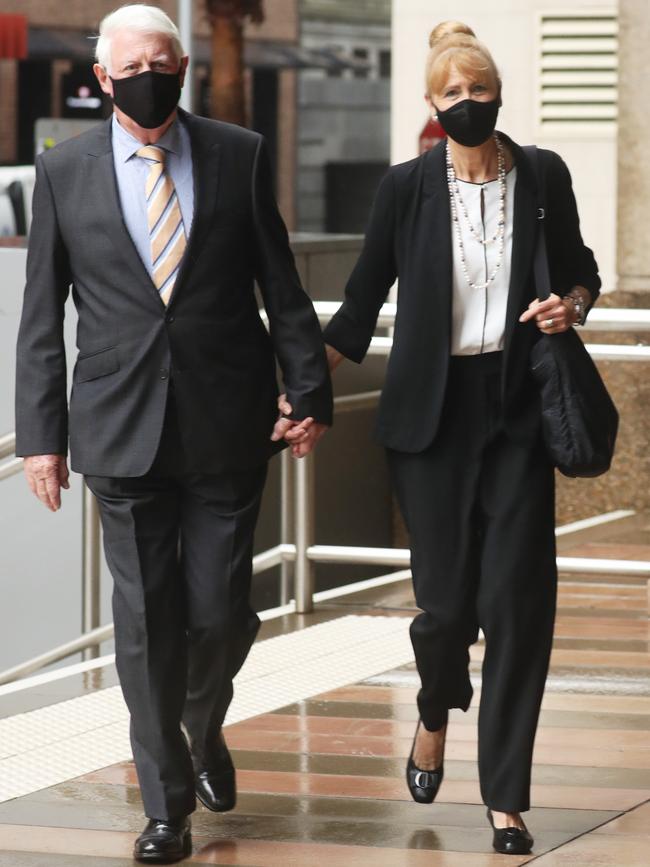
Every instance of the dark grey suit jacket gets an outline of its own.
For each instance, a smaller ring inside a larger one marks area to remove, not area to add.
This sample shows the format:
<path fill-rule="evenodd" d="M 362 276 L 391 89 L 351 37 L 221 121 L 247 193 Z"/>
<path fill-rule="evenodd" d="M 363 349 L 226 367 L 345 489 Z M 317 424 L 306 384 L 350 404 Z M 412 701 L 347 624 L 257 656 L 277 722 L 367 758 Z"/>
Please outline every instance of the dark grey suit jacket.
<path fill-rule="evenodd" d="M 270 168 L 262 136 L 245 129 L 179 112 L 190 133 L 194 169 L 195 211 L 191 234 L 169 306 L 165 309 L 123 223 L 114 173 L 110 121 L 38 157 L 24 303 L 17 350 L 16 426 L 18 455 L 67 453 L 69 432 L 72 469 L 86 474 L 120 477 L 141 476 L 150 468 L 160 439 L 169 385 L 172 379 L 185 451 L 191 471 L 208 472 L 257 466 L 275 450 L 269 439 L 277 412 L 276 356 L 295 419 L 314 416 L 318 422 L 331 423 L 331 388 L 320 328 L 310 300 L 301 286 L 272 189 Z M 63 333 L 64 304 L 71 286 L 79 317 L 76 362 L 68 414 Z M 270 337 L 259 316 L 253 288 L 257 279 L 270 320 Z"/>
<path fill-rule="evenodd" d="M 434 440 L 443 410 L 450 353 L 452 304 L 452 243 L 444 141 L 422 156 L 391 168 L 380 185 L 370 217 L 363 250 L 347 285 L 344 303 L 324 330 L 325 341 L 349 358 L 359 363 L 366 354 L 380 309 L 394 280 L 399 276 L 399 292 L 393 344 L 377 419 L 376 434 L 380 443 L 394 450 L 415 453 L 425 450 Z M 534 322 L 520 324 L 517 319 L 535 296 L 533 269 L 538 201 L 535 176 L 522 148 L 501 134 L 511 148 L 517 168 L 511 271 L 506 317 L 502 393 L 506 428 L 514 440 L 529 441 L 537 435 L 540 421 L 539 393 L 530 375 L 530 350 L 540 334 Z M 546 180 L 546 231 L 552 286 L 561 294 L 577 284 L 588 288 L 594 301 L 601 285 L 594 256 L 583 242 L 569 171 L 560 157 L 552 151 L 539 151 Z"/>

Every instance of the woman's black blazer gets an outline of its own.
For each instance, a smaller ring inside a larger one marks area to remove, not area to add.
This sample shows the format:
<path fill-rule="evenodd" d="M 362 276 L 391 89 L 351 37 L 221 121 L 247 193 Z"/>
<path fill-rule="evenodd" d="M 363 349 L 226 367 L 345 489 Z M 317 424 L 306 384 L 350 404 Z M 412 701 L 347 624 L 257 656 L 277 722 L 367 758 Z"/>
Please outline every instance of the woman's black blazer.
<path fill-rule="evenodd" d="M 446 176 L 444 141 L 432 150 L 411 161 L 391 167 L 379 186 L 370 216 L 363 250 L 346 286 L 344 302 L 324 331 L 325 341 L 354 362 L 362 362 L 375 329 L 378 313 L 395 279 L 399 278 L 397 311 L 393 343 L 376 424 L 376 439 L 389 448 L 415 454 L 431 445 L 439 425 L 445 392 L 450 351 L 452 292 L 452 245 L 449 198 Z M 530 348 L 541 334 L 534 323 L 520 324 L 517 319 L 535 296 L 532 264 L 536 237 L 538 199 L 534 172 L 521 147 L 500 134 L 513 153 L 517 168 L 511 272 L 506 318 L 502 394 L 506 430 L 517 440 L 527 441 L 537 435 L 540 416 L 538 395 L 529 373 Z M 551 151 L 538 151 L 546 182 L 546 227 L 549 261 L 553 290 L 561 295 L 575 285 L 586 286 L 595 301 L 601 286 L 593 253 L 583 243 L 569 171 L 560 157 Z"/>

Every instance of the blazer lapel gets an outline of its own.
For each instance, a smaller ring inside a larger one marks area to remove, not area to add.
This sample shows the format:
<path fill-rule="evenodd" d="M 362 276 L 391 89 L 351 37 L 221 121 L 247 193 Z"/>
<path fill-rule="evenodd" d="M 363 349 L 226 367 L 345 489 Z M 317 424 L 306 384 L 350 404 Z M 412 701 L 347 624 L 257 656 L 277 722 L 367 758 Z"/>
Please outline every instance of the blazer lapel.
<path fill-rule="evenodd" d="M 100 215 L 102 225 L 113 243 L 120 258 L 125 260 L 137 280 L 150 292 L 152 287 L 158 297 L 158 293 L 138 253 L 125 224 L 120 204 L 116 181 L 111 138 L 111 118 L 97 129 L 97 135 L 88 148 L 88 155 L 95 161 L 89 176 L 97 186 L 97 193 L 93 198 Z"/>
<path fill-rule="evenodd" d="M 529 287 L 533 254 L 537 229 L 536 194 L 536 183 L 530 167 L 522 149 L 507 138 L 508 143 L 512 150 L 517 168 L 517 180 L 514 199 L 513 234 L 511 272 L 506 317 L 506 323 L 504 345 L 504 360 L 507 364 L 508 354 L 515 330 L 519 324 L 518 319 L 526 305 L 526 291 Z"/>
<path fill-rule="evenodd" d="M 172 305 L 188 276 L 188 272 L 200 253 L 203 241 L 208 230 L 216 207 L 219 176 L 219 144 L 212 139 L 208 140 L 202 130 L 200 120 L 190 114 L 179 109 L 179 116 L 187 126 L 190 136 L 192 152 L 194 191 L 194 214 L 185 252 L 180 264 L 179 272 L 168 305 Z"/>
<path fill-rule="evenodd" d="M 450 343 L 452 310 L 452 253 L 451 220 L 448 189 L 446 178 L 445 145 L 444 140 L 428 153 L 423 160 L 423 177 L 421 195 L 418 243 L 417 248 L 423 260 L 416 273 L 431 274 L 431 281 L 426 283 L 427 295 L 435 291 L 435 301 L 436 335 Z M 526 292 L 528 288 L 537 229 L 536 210 L 536 183 L 522 149 L 508 138 L 504 137 L 512 150 L 517 168 L 517 181 L 514 200 L 512 257 L 504 343 L 505 362 L 519 318 L 525 306 Z"/>
<path fill-rule="evenodd" d="M 413 273 L 423 274 L 423 304 L 428 304 L 433 319 L 434 333 L 437 340 L 444 339 L 449 346 L 451 335 L 452 292 L 452 249 L 450 203 L 446 178 L 445 143 L 441 142 L 423 158 L 423 175 L 418 223 L 418 249 L 422 262 Z"/>

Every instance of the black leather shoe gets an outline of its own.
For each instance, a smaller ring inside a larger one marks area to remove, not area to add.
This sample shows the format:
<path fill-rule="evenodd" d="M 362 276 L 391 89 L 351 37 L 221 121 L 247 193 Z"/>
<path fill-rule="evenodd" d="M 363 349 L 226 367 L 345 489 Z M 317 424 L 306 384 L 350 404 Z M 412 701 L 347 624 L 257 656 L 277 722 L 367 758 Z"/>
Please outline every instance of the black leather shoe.
<path fill-rule="evenodd" d="M 216 773 L 207 769 L 197 773 L 195 779 L 195 787 L 197 798 L 210 810 L 216 812 L 226 812 L 232 810 L 236 804 L 236 785 L 234 769 Z"/>
<path fill-rule="evenodd" d="M 166 820 L 150 819 L 142 834 L 137 838 L 134 848 L 134 859 L 141 862 L 166 864 L 181 860 L 192 853 L 191 822 L 189 817 L 183 817 L 177 820 Z"/>
<path fill-rule="evenodd" d="M 194 758 L 195 780 L 195 788 L 197 797 L 205 807 L 214 812 L 226 812 L 232 810 L 236 804 L 236 786 L 235 769 L 229 752 L 222 735 L 220 734 L 217 748 L 213 755 L 206 759 L 202 763 Z"/>
<path fill-rule="evenodd" d="M 407 785 L 413 799 L 419 803 L 428 804 L 433 802 L 438 792 L 444 776 L 444 763 L 434 770 L 423 770 L 417 767 L 413 760 L 413 755 L 421 720 L 419 720 L 417 725 L 412 747 L 407 763 L 406 770 Z"/>
<path fill-rule="evenodd" d="M 494 833 L 493 836 L 493 847 L 498 853 L 505 854 L 520 855 L 529 854 L 533 846 L 534 841 L 527 829 L 521 829 L 516 827 L 496 828 L 494 824 L 491 810 L 487 809 L 487 816 Z"/>

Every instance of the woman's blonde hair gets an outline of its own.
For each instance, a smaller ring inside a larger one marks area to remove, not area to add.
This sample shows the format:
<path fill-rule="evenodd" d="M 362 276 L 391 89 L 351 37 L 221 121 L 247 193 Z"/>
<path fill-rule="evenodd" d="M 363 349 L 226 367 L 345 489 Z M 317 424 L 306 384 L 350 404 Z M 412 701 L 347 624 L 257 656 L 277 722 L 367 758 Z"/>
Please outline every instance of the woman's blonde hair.
<path fill-rule="evenodd" d="M 449 77 L 451 67 L 454 66 L 463 76 L 469 76 L 487 86 L 500 88 L 501 82 L 495 62 L 485 45 L 478 40 L 470 27 L 458 21 L 446 21 L 437 25 L 430 34 L 429 42 L 430 48 L 425 67 L 425 79 L 426 93 L 430 96 L 435 93 L 440 93 Z"/>

